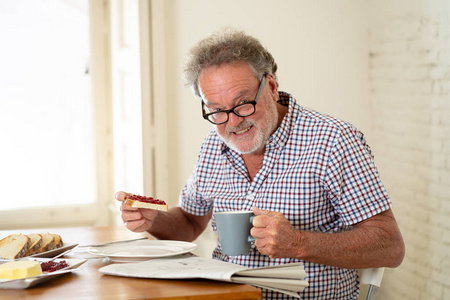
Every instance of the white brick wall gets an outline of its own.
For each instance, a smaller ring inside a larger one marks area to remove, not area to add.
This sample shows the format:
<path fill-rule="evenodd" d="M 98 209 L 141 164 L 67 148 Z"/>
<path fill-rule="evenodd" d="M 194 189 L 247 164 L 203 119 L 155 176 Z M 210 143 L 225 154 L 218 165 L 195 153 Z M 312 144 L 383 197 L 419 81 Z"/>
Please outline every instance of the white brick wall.
<path fill-rule="evenodd" d="M 394 204 L 394 211 L 402 231 L 406 245 L 406 256 L 403 263 L 398 269 L 387 269 L 377 299 L 399 299 L 403 300 L 426 299 L 450 299 L 450 2 L 445 0 L 415 0 L 407 1 L 393 0 L 372 2 L 372 8 L 377 8 L 371 13 L 376 15 L 369 24 L 370 32 L 370 76 L 371 98 L 374 117 L 373 138 L 371 142 L 380 173 Z M 398 5 L 401 1 L 405 5 Z"/>

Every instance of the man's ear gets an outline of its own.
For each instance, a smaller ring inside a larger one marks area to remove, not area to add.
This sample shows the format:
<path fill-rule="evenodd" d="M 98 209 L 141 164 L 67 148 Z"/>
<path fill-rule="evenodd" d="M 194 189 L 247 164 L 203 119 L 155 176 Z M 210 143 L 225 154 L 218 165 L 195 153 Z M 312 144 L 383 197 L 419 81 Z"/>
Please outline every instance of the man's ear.
<path fill-rule="evenodd" d="M 272 96 L 274 100 L 274 101 L 278 101 L 279 98 L 278 89 L 274 76 L 271 74 L 267 74 L 266 80 L 266 84 L 269 86 Z"/>

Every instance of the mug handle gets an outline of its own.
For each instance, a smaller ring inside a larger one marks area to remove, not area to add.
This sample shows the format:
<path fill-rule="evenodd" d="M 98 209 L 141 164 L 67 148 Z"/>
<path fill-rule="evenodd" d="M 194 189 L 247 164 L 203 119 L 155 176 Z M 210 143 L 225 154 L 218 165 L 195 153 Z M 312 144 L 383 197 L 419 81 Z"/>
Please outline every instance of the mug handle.
<path fill-rule="evenodd" d="M 248 238 L 248 242 L 252 242 L 256 240 L 256 238 L 255 238 L 251 235 L 249 235 Z M 251 218 L 249 219 L 250 223 L 252 223 L 254 218 L 257 216 L 253 215 L 249 217 Z"/>

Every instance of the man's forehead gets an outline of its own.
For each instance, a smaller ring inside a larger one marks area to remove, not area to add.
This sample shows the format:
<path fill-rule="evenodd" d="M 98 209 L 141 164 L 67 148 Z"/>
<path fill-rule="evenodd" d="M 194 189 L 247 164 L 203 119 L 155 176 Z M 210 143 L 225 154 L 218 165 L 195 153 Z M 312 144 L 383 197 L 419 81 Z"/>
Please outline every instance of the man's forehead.
<path fill-rule="evenodd" d="M 198 82 L 198 90 L 202 101 L 206 104 L 213 104 L 217 102 L 215 98 L 220 98 L 225 92 L 227 100 L 237 100 L 243 96 L 247 96 L 253 92 L 254 81 L 257 79 L 253 72 L 249 74 L 240 74 L 240 76 L 232 76 L 222 72 L 220 75 L 214 74 L 203 74 L 202 78 Z M 208 75 L 212 76 L 208 78 Z"/>
<path fill-rule="evenodd" d="M 231 96 L 228 100 L 238 101 L 241 97 L 250 95 L 252 91 L 248 88 L 244 88 L 240 90 L 237 90 L 237 93 L 232 95 Z M 200 86 L 199 85 L 199 90 L 201 98 L 201 99 L 205 104 L 206 105 L 210 105 L 217 104 L 217 101 L 214 101 L 214 99 L 209 100 L 204 94 Z"/>

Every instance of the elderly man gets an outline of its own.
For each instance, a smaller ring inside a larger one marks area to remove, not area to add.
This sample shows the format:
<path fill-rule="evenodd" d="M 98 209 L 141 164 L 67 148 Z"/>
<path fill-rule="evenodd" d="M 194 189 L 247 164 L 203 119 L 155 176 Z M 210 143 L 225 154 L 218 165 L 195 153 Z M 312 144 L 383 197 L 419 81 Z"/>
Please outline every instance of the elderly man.
<path fill-rule="evenodd" d="M 271 54 L 254 38 L 242 32 L 225 30 L 199 42 L 191 51 L 190 59 L 185 68 L 185 78 L 201 102 L 203 117 L 215 126 L 204 141 L 194 171 L 180 194 L 180 205 L 165 212 L 132 208 L 122 204 L 122 218 L 129 230 L 137 232 L 146 231 L 158 238 L 192 241 L 202 233 L 212 217 L 212 229 L 216 230 L 214 212 L 231 210 L 253 210 L 255 216 L 251 233 L 256 239 L 249 255 L 227 256 L 223 252 L 219 241 L 212 258 L 252 267 L 297 262 L 304 262 L 309 287 L 299 294 L 304 299 L 357 299 L 359 291 L 356 269 L 374 267 L 397 267 L 404 257 L 404 242 L 391 209 L 391 203 L 378 175 L 371 152 L 361 132 L 348 123 L 300 106 L 290 94 L 279 91 L 276 74 L 277 66 Z M 263 289 L 263 299 L 289 299 L 289 296 Z M 122 201 L 127 193 L 118 192 L 116 198 Z"/>

